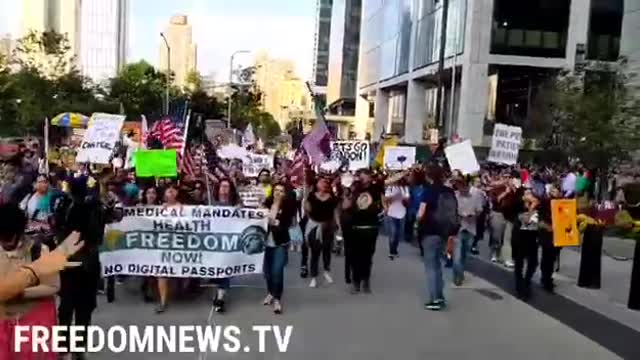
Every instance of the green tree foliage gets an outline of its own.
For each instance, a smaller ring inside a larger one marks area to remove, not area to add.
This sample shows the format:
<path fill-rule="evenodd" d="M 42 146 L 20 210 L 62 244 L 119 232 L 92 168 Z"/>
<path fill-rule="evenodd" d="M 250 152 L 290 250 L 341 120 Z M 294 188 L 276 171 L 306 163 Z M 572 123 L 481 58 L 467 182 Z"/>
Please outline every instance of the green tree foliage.
<path fill-rule="evenodd" d="M 122 104 L 126 114 L 130 117 L 139 119 L 142 114 L 149 116 L 154 115 L 160 115 L 163 107 L 166 85 L 166 75 L 156 69 L 151 65 L 143 60 L 139 62 L 126 65 L 119 73 L 117 77 L 111 79 L 108 97 Z M 173 99 L 177 93 L 177 89 L 171 89 L 171 94 Z"/>
<path fill-rule="evenodd" d="M 281 130 L 279 125 L 272 115 L 262 110 L 262 101 L 263 95 L 256 85 L 254 77 L 255 71 L 255 67 L 250 67 L 240 70 L 238 77 L 240 81 L 240 85 L 234 85 L 231 97 L 232 127 L 242 130 L 251 122 L 255 134 L 265 141 L 281 134 Z"/>
<path fill-rule="evenodd" d="M 554 118 L 549 144 L 551 148 L 561 150 L 569 156 L 579 159 L 588 166 L 605 170 L 628 158 L 630 152 L 638 149 L 640 142 L 640 90 L 637 85 L 636 75 L 628 73 L 625 59 L 621 61 L 615 67 L 603 66 L 588 70 L 585 74 L 563 74 L 558 77 L 553 87 L 552 106 Z"/>
<path fill-rule="evenodd" d="M 187 85 L 185 89 L 185 92 L 194 92 L 202 90 L 202 78 L 200 74 L 197 70 L 193 70 L 188 73 L 186 77 L 186 81 Z"/>
<path fill-rule="evenodd" d="M 71 46 L 66 35 L 60 34 L 54 31 L 49 31 L 41 32 L 31 31 L 16 42 L 16 47 L 12 58 L 14 63 L 21 69 L 32 69 L 48 79 L 55 79 L 74 69 L 73 63 L 74 57 L 70 55 Z"/>

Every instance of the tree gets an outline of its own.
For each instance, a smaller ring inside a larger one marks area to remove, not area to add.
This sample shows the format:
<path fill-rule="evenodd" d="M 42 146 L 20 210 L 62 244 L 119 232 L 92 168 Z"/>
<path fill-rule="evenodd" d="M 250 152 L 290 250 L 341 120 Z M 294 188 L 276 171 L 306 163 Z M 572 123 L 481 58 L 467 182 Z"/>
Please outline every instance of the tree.
<path fill-rule="evenodd" d="M 195 92 L 201 90 L 202 90 L 202 78 L 200 74 L 197 70 L 191 70 L 187 75 L 185 80 L 187 85 L 185 89 L 186 92 Z"/>
<path fill-rule="evenodd" d="M 554 120 L 548 145 L 552 148 L 561 149 L 569 156 L 579 159 L 589 167 L 606 170 L 615 165 L 618 161 L 627 159 L 631 151 L 636 150 L 640 141 L 640 90 L 632 83 L 636 76 L 627 72 L 627 62 L 623 59 L 615 67 L 601 66 L 588 70 L 584 75 L 564 73 L 557 78 L 553 87 L 552 106 Z"/>
<path fill-rule="evenodd" d="M 71 48 L 67 36 L 53 31 L 38 32 L 33 30 L 17 41 L 14 52 L 13 61 L 21 69 L 31 69 L 36 71 L 40 74 L 49 79 L 54 79 L 63 75 L 75 68 L 73 64 L 74 58 L 70 52 Z"/>
<path fill-rule="evenodd" d="M 109 98 L 121 103 L 127 115 L 133 118 L 139 118 L 143 114 L 149 116 L 156 115 L 160 115 L 163 108 L 165 90 L 166 88 L 166 75 L 158 71 L 151 65 L 145 61 L 141 61 L 136 63 L 128 64 L 119 72 L 118 76 L 110 80 L 110 90 L 108 94 Z M 180 92 L 176 89 L 172 87 L 171 91 L 174 98 Z"/>

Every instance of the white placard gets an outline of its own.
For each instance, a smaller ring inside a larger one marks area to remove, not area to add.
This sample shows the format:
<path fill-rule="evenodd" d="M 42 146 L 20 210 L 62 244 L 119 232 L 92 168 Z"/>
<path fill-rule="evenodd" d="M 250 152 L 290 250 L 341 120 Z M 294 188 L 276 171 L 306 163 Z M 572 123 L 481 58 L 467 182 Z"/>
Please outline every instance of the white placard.
<path fill-rule="evenodd" d="M 480 170 L 480 167 L 476 157 L 470 140 L 465 140 L 465 141 L 449 146 L 445 148 L 445 154 L 451 170 L 460 170 L 464 175 L 476 173 Z"/>
<path fill-rule="evenodd" d="M 331 148 L 330 161 L 336 161 L 341 164 L 348 163 L 348 170 L 353 171 L 369 167 L 370 163 L 370 145 L 368 141 L 361 141 L 356 140 L 352 141 L 331 141 Z"/>
<path fill-rule="evenodd" d="M 91 118 L 88 127 L 81 144 L 76 157 L 76 162 L 81 163 L 110 164 L 110 158 L 117 142 L 120 136 L 120 132 L 126 115 L 117 115 L 101 113 L 94 113 Z"/>
<path fill-rule="evenodd" d="M 264 169 L 271 171 L 274 169 L 274 156 L 266 154 L 260 154 L 248 153 L 243 159 L 243 174 L 247 177 L 257 177 L 260 171 Z"/>
<path fill-rule="evenodd" d="M 416 148 L 411 146 L 390 146 L 384 148 L 384 165 L 386 169 L 393 170 L 404 170 L 409 168 L 415 164 Z"/>
<path fill-rule="evenodd" d="M 492 145 L 488 157 L 488 161 L 501 164 L 512 165 L 517 163 L 519 151 L 522 139 L 522 127 L 510 126 L 502 124 L 495 124 L 492 140 Z"/>

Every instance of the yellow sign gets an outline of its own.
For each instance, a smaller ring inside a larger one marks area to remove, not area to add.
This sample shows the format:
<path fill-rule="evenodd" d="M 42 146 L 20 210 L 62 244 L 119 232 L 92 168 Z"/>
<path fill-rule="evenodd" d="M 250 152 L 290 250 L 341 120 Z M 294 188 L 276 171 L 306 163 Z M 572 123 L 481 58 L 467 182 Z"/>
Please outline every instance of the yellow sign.
<path fill-rule="evenodd" d="M 575 199 L 570 200 L 551 200 L 554 247 L 580 246 L 579 232 L 577 225 L 577 203 Z"/>

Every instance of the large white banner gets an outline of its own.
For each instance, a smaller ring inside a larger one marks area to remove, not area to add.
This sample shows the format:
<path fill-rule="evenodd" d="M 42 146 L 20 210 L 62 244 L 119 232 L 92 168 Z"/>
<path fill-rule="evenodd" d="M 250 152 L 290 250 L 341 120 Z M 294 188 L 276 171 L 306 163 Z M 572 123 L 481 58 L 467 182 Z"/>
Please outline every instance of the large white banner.
<path fill-rule="evenodd" d="M 243 174 L 247 177 L 257 177 L 260 171 L 264 169 L 271 171 L 274 169 L 274 156 L 267 154 L 260 154 L 248 153 L 243 159 Z"/>
<path fill-rule="evenodd" d="M 492 145 L 488 157 L 488 161 L 508 165 L 513 165 L 517 163 L 522 137 L 522 127 L 510 126 L 503 124 L 495 124 L 492 140 Z"/>
<path fill-rule="evenodd" d="M 85 133 L 76 157 L 76 162 L 81 163 L 110 164 L 110 158 L 117 142 L 120 136 L 120 132 L 126 115 L 117 115 L 101 113 L 94 113 L 91 117 L 87 131 Z"/>
<path fill-rule="evenodd" d="M 451 170 L 459 170 L 464 174 L 471 174 L 479 172 L 480 167 L 476 157 L 470 140 L 465 140 L 465 141 L 445 147 L 445 154 Z"/>
<path fill-rule="evenodd" d="M 411 146 L 388 146 L 384 148 L 384 165 L 387 169 L 392 170 L 404 170 L 409 168 L 415 164 L 416 148 Z"/>
<path fill-rule="evenodd" d="M 356 140 L 352 141 L 331 141 L 331 148 L 330 161 L 334 161 L 343 164 L 348 164 L 348 170 L 352 171 L 356 171 L 360 169 L 367 168 L 370 166 L 370 145 L 368 141 L 361 141 Z"/>
<path fill-rule="evenodd" d="M 125 207 L 122 221 L 108 225 L 106 229 L 105 239 L 100 252 L 103 276 L 128 275 L 175 277 L 222 278 L 250 274 L 261 273 L 267 232 L 267 211 L 257 209 L 209 206 L 183 206 L 179 208 L 166 208 L 159 206 Z"/>

